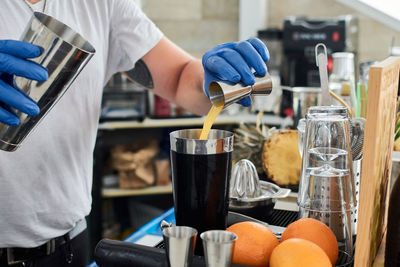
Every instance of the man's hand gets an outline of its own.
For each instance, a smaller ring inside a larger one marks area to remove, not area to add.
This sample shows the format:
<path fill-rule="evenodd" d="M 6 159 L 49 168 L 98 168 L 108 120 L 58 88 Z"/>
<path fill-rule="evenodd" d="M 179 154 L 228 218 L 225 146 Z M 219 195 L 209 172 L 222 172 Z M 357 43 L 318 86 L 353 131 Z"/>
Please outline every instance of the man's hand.
<path fill-rule="evenodd" d="M 221 81 L 230 84 L 235 84 L 240 83 L 244 86 L 254 85 L 255 81 L 255 77 L 264 77 L 267 73 L 267 68 L 265 63 L 269 61 L 269 54 L 268 50 L 262 41 L 256 38 L 253 38 L 246 41 L 227 43 L 218 45 L 205 53 L 202 59 L 202 63 L 204 70 L 204 90 L 208 97 L 209 96 L 208 89 L 211 82 L 216 81 Z M 246 107 L 250 106 L 252 102 L 250 97 L 240 100 L 238 103 Z M 255 73 L 251 70 L 254 69 Z"/>
<path fill-rule="evenodd" d="M 38 115 L 40 111 L 36 103 L 23 92 L 17 88 L 14 82 L 14 75 L 19 76 L 38 81 L 45 81 L 48 77 L 48 73 L 46 69 L 34 62 L 27 60 L 30 58 L 38 57 L 43 51 L 43 49 L 39 47 L 26 42 L 10 40 L 0 40 L 0 122 L 10 125 L 15 126 L 19 124 L 19 121 L 13 110 L 13 108 L 32 116 Z"/>

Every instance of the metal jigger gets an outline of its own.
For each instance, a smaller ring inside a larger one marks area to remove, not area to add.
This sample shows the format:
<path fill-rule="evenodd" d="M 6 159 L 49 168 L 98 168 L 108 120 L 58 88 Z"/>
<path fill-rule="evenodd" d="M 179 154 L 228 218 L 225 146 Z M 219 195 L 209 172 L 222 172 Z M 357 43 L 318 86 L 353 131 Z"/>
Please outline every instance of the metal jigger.
<path fill-rule="evenodd" d="M 221 82 L 211 82 L 209 86 L 209 91 L 210 101 L 214 104 L 224 100 L 224 108 L 242 99 L 251 95 L 269 95 L 272 91 L 273 86 L 271 77 L 268 75 L 261 78 L 257 78 L 255 85 L 243 87 L 241 84 L 231 85 Z"/>
<path fill-rule="evenodd" d="M 228 231 L 218 230 L 212 230 L 204 232 L 200 235 L 203 242 L 204 252 L 206 264 L 207 267 L 227 267 L 231 266 L 233 251 L 237 235 L 233 233 Z"/>
<path fill-rule="evenodd" d="M 167 257 L 168 263 L 170 267 L 187 267 L 191 265 L 193 257 L 194 247 L 196 241 L 197 235 L 197 230 L 191 227 L 183 226 L 169 226 L 171 227 L 166 227 L 162 230 L 165 246 Z"/>

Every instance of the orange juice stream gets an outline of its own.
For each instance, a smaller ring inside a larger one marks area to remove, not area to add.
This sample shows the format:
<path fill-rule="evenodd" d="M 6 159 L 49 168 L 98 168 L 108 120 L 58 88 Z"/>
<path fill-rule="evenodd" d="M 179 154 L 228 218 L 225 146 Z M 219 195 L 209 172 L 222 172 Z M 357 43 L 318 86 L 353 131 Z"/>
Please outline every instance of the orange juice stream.
<path fill-rule="evenodd" d="M 202 140 L 206 140 L 208 137 L 209 132 L 214 122 L 219 114 L 222 110 L 224 106 L 224 101 L 220 101 L 212 105 L 212 106 L 208 114 L 207 115 L 203 125 L 203 128 L 199 139 Z"/>

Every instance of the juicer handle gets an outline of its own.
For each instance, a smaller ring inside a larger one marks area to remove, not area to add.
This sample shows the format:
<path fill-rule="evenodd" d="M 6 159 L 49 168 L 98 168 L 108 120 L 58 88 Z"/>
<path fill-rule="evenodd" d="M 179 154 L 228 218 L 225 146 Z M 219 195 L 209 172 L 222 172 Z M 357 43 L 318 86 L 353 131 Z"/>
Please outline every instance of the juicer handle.
<path fill-rule="evenodd" d="M 277 193 L 270 197 L 272 198 L 276 198 L 276 199 L 280 198 L 284 198 L 288 197 L 291 192 L 291 189 L 284 188 L 280 188 L 280 189 Z"/>

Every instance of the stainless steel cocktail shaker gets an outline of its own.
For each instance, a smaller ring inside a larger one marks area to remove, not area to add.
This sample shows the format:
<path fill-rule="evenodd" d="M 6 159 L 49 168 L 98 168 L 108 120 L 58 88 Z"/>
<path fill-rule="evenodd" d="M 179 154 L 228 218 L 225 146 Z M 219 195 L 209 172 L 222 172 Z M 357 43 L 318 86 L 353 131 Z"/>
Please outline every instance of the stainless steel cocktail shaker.
<path fill-rule="evenodd" d="M 49 16 L 39 12 L 35 12 L 28 24 L 20 40 L 25 41 L 43 47 L 44 51 L 41 56 L 32 60 L 48 69 L 49 79 L 44 82 L 39 82 L 20 77 L 15 77 L 15 83 L 23 92 L 36 101 L 40 109 L 40 113 L 36 116 L 32 117 L 18 111 L 14 111 L 20 120 L 20 125 L 16 126 L 11 126 L 0 123 L 0 149 L 7 151 L 13 151 L 17 149 L 21 143 L 38 124 L 47 113 L 57 102 L 70 86 L 75 79 L 94 54 L 95 50 L 92 45 L 76 32 L 61 22 Z"/>

